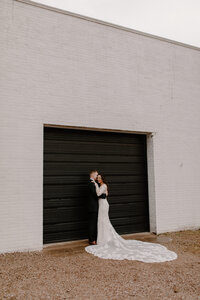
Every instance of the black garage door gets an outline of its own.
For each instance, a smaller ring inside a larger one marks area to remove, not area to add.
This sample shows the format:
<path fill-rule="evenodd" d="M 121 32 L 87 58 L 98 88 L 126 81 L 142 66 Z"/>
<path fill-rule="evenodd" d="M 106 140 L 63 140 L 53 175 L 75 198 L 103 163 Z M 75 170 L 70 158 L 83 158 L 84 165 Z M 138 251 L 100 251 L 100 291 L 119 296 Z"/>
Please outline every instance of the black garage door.
<path fill-rule="evenodd" d="M 48 243 L 82 239 L 87 238 L 87 212 L 86 205 L 88 174 L 91 169 L 98 169 L 98 171 L 106 176 L 110 187 L 110 194 L 108 198 L 110 206 L 109 214 L 113 225 L 119 234 L 131 233 L 149 231 L 148 197 L 147 176 L 146 147 L 146 135 L 120 133 L 102 132 L 48 127 L 44 127 L 44 200 L 43 219 L 44 217 L 43 241 L 46 245 Z"/>

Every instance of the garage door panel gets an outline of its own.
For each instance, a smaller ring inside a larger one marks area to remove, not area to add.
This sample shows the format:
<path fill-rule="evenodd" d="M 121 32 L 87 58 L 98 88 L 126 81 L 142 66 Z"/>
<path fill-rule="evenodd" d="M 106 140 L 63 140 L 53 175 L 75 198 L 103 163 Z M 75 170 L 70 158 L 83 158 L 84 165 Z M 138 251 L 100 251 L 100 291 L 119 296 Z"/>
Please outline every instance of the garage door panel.
<path fill-rule="evenodd" d="M 119 218 L 114 217 L 110 217 L 111 222 L 113 225 L 114 226 L 126 225 L 130 224 L 133 225 L 141 223 L 145 223 L 146 221 L 146 217 L 143 215 L 136 215 L 130 218 L 131 217 L 117 217 Z"/>
<path fill-rule="evenodd" d="M 59 198 L 46 198 L 44 202 L 44 208 L 59 207 L 67 207 L 82 206 L 86 204 L 87 198 L 88 197 L 80 197 L 80 194 L 78 197 L 74 197 L 74 194 L 73 197 Z M 143 194 L 127 195 L 122 195 L 113 196 L 109 195 L 108 200 L 109 204 L 112 205 L 120 203 L 130 203 L 137 202 L 146 201 L 146 195 L 144 192 Z"/>
<path fill-rule="evenodd" d="M 85 130 L 81 131 L 82 130 L 67 129 L 68 133 L 68 135 L 66 135 L 66 129 L 59 128 L 55 128 L 51 127 L 53 128 L 49 128 L 44 132 L 44 136 L 45 140 L 51 140 L 74 141 L 81 141 L 85 142 L 87 139 L 87 142 L 95 142 L 102 143 L 100 142 L 119 143 L 127 143 L 132 144 L 141 143 L 145 143 L 145 136 L 143 135 L 124 135 L 124 133 L 110 134 L 106 134 L 106 132 L 98 132 L 98 136 L 96 131 Z"/>
<path fill-rule="evenodd" d="M 44 128 L 44 163 L 43 168 L 44 174 L 43 187 L 44 207 L 43 212 L 44 224 L 43 239 L 44 243 L 48 243 L 66 241 L 87 238 L 88 213 L 86 208 L 87 196 L 88 174 L 91 169 L 96 169 L 101 173 L 105 175 L 109 183 L 109 187 L 110 191 L 108 199 L 110 206 L 109 213 L 112 223 L 119 234 L 145 231 L 149 231 L 148 198 L 147 169 L 146 156 L 146 137 L 143 135 L 101 132 L 87 132 L 89 131 L 54 128 Z"/>
<path fill-rule="evenodd" d="M 51 224 L 46 224 L 44 227 L 44 233 L 52 232 L 59 232 L 76 231 L 82 229 L 86 229 L 87 231 L 88 225 L 88 221 L 86 220 L 84 221 L 82 221 L 81 224 L 76 222 L 57 223 Z"/>
<path fill-rule="evenodd" d="M 111 195 L 127 195 L 132 194 L 130 195 L 139 194 L 144 194 L 146 192 L 147 188 L 145 182 L 136 182 L 134 183 L 126 183 L 119 185 L 121 184 L 109 184 L 110 194 Z"/>
<path fill-rule="evenodd" d="M 44 216 L 44 222 L 48 224 L 62 222 L 81 222 L 82 220 L 86 220 L 87 216 L 87 214 L 84 206 L 80 207 L 69 207 L 53 208 L 49 208 L 45 209 Z M 85 211 L 85 214 L 83 214 L 83 211 Z"/>
<path fill-rule="evenodd" d="M 119 204 L 115 205 L 112 205 L 112 208 L 109 213 L 111 218 L 116 217 L 114 218 L 121 217 L 126 217 L 131 216 L 133 219 L 133 217 L 138 215 L 139 216 L 143 215 L 144 210 L 146 207 L 146 203 L 144 202 L 137 203 L 139 202 L 135 203 L 124 203 L 120 205 Z"/>
<path fill-rule="evenodd" d="M 93 163 L 94 161 L 102 163 L 122 163 L 143 162 L 144 160 L 144 155 L 127 155 L 100 155 L 93 153 L 89 154 L 80 154 L 78 157 L 78 163 L 82 163 L 80 162 L 87 163 L 91 162 Z M 63 153 L 58 154 L 60 155 L 55 155 L 55 153 L 44 153 L 44 158 L 46 162 L 77 162 L 77 155 L 72 153 L 67 154 Z"/>
<path fill-rule="evenodd" d="M 79 194 L 78 197 L 74 197 L 58 198 L 50 198 L 45 199 L 44 206 L 44 208 L 61 207 L 76 207 L 84 206 L 86 203 L 86 199 L 82 198 Z"/>
<path fill-rule="evenodd" d="M 49 232 L 44 234 L 44 236 L 43 240 L 44 244 L 51 243 L 61 242 L 66 241 L 70 241 L 83 239 L 87 238 L 86 230 L 85 228 L 81 228 L 78 230 L 74 231 L 54 232 Z"/>
<path fill-rule="evenodd" d="M 87 236 L 86 229 L 84 228 L 81 229 L 69 231 L 64 231 L 48 233 L 45 233 L 44 238 L 44 244 L 49 243 L 49 241 L 56 242 L 70 241 L 87 238 Z M 144 223 L 139 223 L 137 224 L 132 224 L 132 226 L 129 225 L 131 224 L 125 225 L 127 224 L 119 225 L 115 225 L 115 228 L 119 234 L 129 234 L 131 229 L 131 233 L 135 233 L 148 231 L 148 226 Z"/>
<path fill-rule="evenodd" d="M 60 222 L 65 222 L 85 220 L 87 216 L 82 214 L 83 210 L 85 210 L 85 206 L 79 207 L 58 207 L 46 208 L 45 210 L 44 217 L 44 221 L 48 221 L 49 219 L 49 223 L 56 223 L 58 219 L 59 221 Z M 145 207 L 146 207 L 146 205 L 143 201 L 139 203 L 125 203 L 118 205 L 111 205 L 109 213 L 111 218 L 114 217 L 124 217 L 142 215 Z"/>
<path fill-rule="evenodd" d="M 53 232 L 63 232 L 63 231 L 67 232 L 68 230 L 72 231 L 73 230 L 75 231 L 81 229 L 79 228 L 83 228 L 87 229 L 88 227 L 88 221 L 86 220 L 81 223 L 82 224 L 76 222 L 72 222 L 47 224 L 44 227 L 44 231 L 45 233 L 50 231 Z M 146 218 L 143 216 L 133 216 L 133 218 L 126 217 L 118 218 L 111 218 L 111 223 L 112 221 L 113 226 L 123 226 L 124 224 L 129 225 L 129 224 L 134 226 L 135 225 L 139 223 L 144 223 L 146 222 Z"/>
<path fill-rule="evenodd" d="M 62 197 L 66 197 L 68 196 L 84 198 L 85 195 L 87 195 L 87 186 L 85 185 L 72 185 L 57 185 L 53 184 L 55 185 L 44 185 L 44 188 L 45 198 Z"/>
<path fill-rule="evenodd" d="M 116 154 L 127 155 L 139 155 L 143 150 L 144 152 L 144 145 L 142 144 L 135 144 L 134 147 L 132 145 L 128 144 L 120 144 L 100 143 L 102 144 L 96 143 L 81 142 L 62 141 L 46 140 L 44 144 L 45 150 L 44 154 L 45 153 L 66 153 L 66 148 L 68 153 L 85 154 L 93 154 L 97 152 L 102 155 Z"/>
<path fill-rule="evenodd" d="M 146 193 L 141 193 L 143 194 L 127 195 L 111 195 L 113 196 L 109 195 L 108 197 L 108 201 L 110 205 L 112 205 L 120 203 L 130 203 L 137 202 L 146 201 L 147 196 Z"/>
<path fill-rule="evenodd" d="M 88 181 L 88 174 L 82 174 L 84 175 L 76 174 L 78 175 L 73 175 L 69 174 L 71 175 L 65 175 L 61 176 L 57 175 L 47 175 L 45 176 L 43 181 L 44 185 L 57 184 L 64 184 L 68 185 L 73 184 L 77 184 L 87 185 Z M 119 174 L 113 175 L 107 175 L 106 173 L 106 179 L 107 179 L 109 183 L 122 185 L 124 183 L 143 182 L 146 180 L 146 174 L 144 173 L 145 174 L 131 175 L 121 175 L 123 174 L 117 175 Z"/>
<path fill-rule="evenodd" d="M 44 185 L 57 184 L 64 184 L 68 185 L 73 184 L 85 184 L 88 180 L 88 173 L 87 175 L 85 174 L 81 175 L 81 174 L 74 175 L 70 174 L 71 175 L 45 175 L 44 179 L 43 181 Z"/>
<path fill-rule="evenodd" d="M 65 197 L 70 196 L 78 197 L 78 196 L 84 199 L 87 195 L 87 186 L 86 184 L 84 185 L 44 185 L 44 188 L 45 198 L 61 197 Z M 110 185 L 110 191 L 111 189 L 110 195 L 126 195 L 133 194 L 131 195 L 138 194 L 144 194 L 145 191 L 146 193 L 146 188 L 145 183 L 141 182 L 138 183 L 126 184 L 119 186 L 121 185 Z"/>
<path fill-rule="evenodd" d="M 116 231 L 120 234 L 129 234 L 131 231 L 131 233 L 148 232 L 149 230 L 149 225 L 148 227 L 147 223 L 139 223 L 135 224 L 131 224 L 133 225 L 128 224 L 127 226 L 127 224 L 117 225 L 115 227 Z"/>
<path fill-rule="evenodd" d="M 72 164 L 74 163 L 58 162 L 46 162 L 45 164 L 44 171 L 46 175 L 79 175 L 88 174 L 90 170 L 94 168 L 94 163 L 79 163 Z M 145 164 L 143 163 L 127 163 L 115 164 L 105 163 L 107 164 L 96 163 L 95 166 L 102 174 L 103 172 L 110 175 L 114 174 L 118 175 L 119 173 L 123 176 L 124 175 L 134 174 L 138 175 L 140 174 L 144 174 L 145 170 Z"/>
<path fill-rule="evenodd" d="M 122 175 L 124 174 L 117 175 L 119 174 L 111 175 L 112 176 L 107 175 L 106 177 L 109 183 L 109 186 L 111 183 L 115 184 L 124 185 L 122 184 L 127 183 L 142 182 L 146 181 L 147 177 L 146 178 L 146 173 L 143 173 L 144 171 L 141 173 L 143 174 L 132 174 Z"/>

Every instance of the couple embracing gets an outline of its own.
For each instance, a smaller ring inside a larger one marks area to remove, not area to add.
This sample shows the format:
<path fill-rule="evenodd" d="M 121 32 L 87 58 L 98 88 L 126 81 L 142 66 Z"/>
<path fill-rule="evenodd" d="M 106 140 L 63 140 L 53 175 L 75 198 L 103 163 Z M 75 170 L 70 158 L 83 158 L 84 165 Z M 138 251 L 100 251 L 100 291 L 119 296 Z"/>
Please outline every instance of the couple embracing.
<path fill-rule="evenodd" d="M 108 192 L 108 185 L 103 175 L 98 174 L 98 170 L 92 170 L 89 175 L 90 175 L 88 199 L 89 223 L 88 237 L 90 245 L 85 247 L 86 252 L 90 253 L 101 258 L 108 259 L 122 260 L 126 259 L 131 260 L 136 260 L 149 263 L 156 262 L 163 262 L 173 260 L 177 258 L 177 254 L 160 244 L 156 243 L 145 242 L 133 239 L 134 240 L 127 240 L 123 238 L 116 232 L 109 219 L 109 204 L 107 200 Z"/>
<path fill-rule="evenodd" d="M 101 229 L 102 227 L 100 223 L 102 219 L 100 218 L 101 214 L 102 202 L 103 202 L 105 203 L 103 204 L 108 206 L 107 198 L 108 194 L 108 189 L 105 178 L 102 175 L 98 174 L 98 170 L 92 170 L 90 173 L 90 177 L 88 195 L 88 200 L 89 222 L 89 227 L 88 234 L 89 244 L 93 245 L 97 244 L 97 239 L 99 245 L 99 240 L 102 235 Z M 97 231 L 98 233 L 98 238 L 97 235 Z M 99 219 L 98 217 L 99 214 Z"/>

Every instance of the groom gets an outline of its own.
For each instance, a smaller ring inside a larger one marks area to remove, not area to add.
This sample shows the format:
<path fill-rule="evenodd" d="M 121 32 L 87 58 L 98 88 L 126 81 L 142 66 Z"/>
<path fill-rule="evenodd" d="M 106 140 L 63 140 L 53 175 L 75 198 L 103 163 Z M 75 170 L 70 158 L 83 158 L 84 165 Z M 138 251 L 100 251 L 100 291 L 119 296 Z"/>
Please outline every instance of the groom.
<path fill-rule="evenodd" d="M 95 184 L 97 184 L 96 179 L 97 181 L 98 171 L 96 170 L 91 170 L 89 176 L 90 174 L 90 180 L 88 186 L 88 203 L 89 221 L 88 236 L 89 244 L 94 245 L 96 244 L 97 236 L 97 231 L 98 211 L 98 196 L 97 196 Z M 100 197 L 102 198 L 106 198 L 106 194 L 102 194 Z"/>

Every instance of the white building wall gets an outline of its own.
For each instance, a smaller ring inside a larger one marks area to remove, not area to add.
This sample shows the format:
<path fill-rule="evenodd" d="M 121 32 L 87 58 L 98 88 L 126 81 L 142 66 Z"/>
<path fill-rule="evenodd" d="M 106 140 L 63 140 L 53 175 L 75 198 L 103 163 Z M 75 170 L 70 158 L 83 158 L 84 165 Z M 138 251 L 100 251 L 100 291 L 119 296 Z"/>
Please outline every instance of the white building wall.
<path fill-rule="evenodd" d="M 154 132 L 153 136 L 148 138 L 148 164 L 150 196 L 150 220 L 151 230 L 159 233 L 200 227 L 200 118 L 200 54 L 199 50 L 124 30 L 35 6 L 11 0 L 0 0 L 0 7 L 0 86 L 0 179 L 0 252 L 42 249 L 43 221 L 43 124 L 51 124 L 137 131 L 142 132 Z"/>

